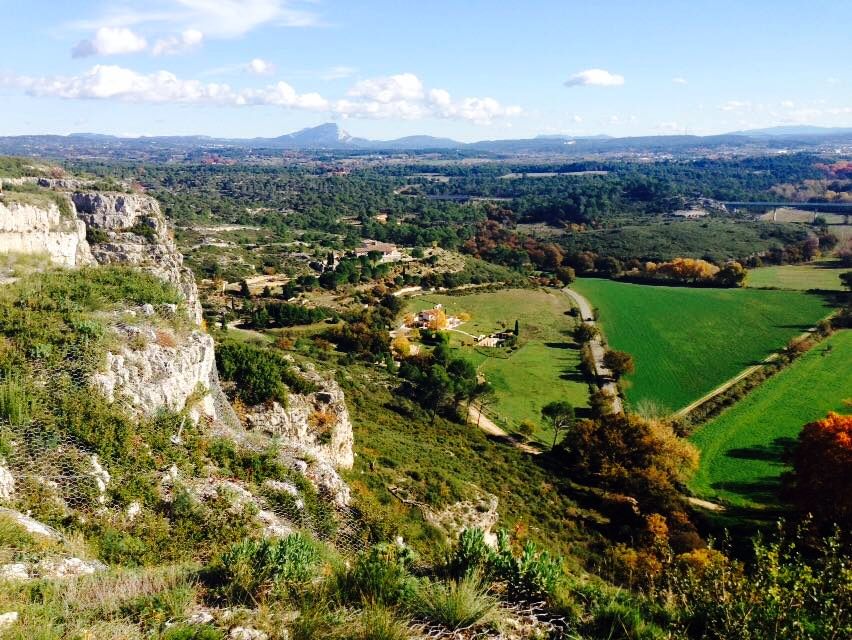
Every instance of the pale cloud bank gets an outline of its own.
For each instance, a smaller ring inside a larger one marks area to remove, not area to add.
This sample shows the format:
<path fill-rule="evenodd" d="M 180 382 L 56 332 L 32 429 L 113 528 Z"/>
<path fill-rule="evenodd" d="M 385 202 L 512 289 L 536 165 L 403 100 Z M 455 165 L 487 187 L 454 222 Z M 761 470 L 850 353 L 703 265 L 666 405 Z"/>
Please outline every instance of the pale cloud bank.
<path fill-rule="evenodd" d="M 134 103 L 210 105 L 239 107 L 254 105 L 267 105 L 295 109 L 324 112 L 344 118 L 391 119 L 415 120 L 432 117 L 463 120 L 479 124 L 489 124 L 494 121 L 520 115 L 523 111 L 517 106 L 506 106 L 491 97 L 468 97 L 456 100 L 444 89 L 427 89 L 416 75 L 409 73 L 362 80 L 351 87 L 344 98 L 331 100 L 313 92 L 300 94 L 289 84 L 283 81 L 257 89 L 237 89 L 223 83 L 207 83 L 192 79 L 182 79 L 168 71 L 142 73 L 116 65 L 96 65 L 84 73 L 76 76 L 35 77 L 17 76 L 4 78 L 3 84 L 17 86 L 33 96 L 69 99 L 111 100 Z M 269 64 L 259 59 L 248 64 L 258 70 L 266 70 Z"/>

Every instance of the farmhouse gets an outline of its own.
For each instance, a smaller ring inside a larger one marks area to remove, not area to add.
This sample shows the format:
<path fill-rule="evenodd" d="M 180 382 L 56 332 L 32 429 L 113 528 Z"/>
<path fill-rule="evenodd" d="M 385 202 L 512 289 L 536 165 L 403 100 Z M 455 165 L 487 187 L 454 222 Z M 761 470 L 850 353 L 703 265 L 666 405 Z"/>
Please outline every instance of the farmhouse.
<path fill-rule="evenodd" d="M 509 331 L 501 331 L 485 336 L 479 336 L 475 343 L 477 346 L 486 347 L 499 347 L 504 345 L 512 338 L 514 338 L 514 333 Z"/>
<path fill-rule="evenodd" d="M 440 317 L 444 316 L 443 308 L 443 304 L 437 304 L 434 308 L 420 311 L 415 318 L 414 326 L 418 328 L 425 329 L 431 328 L 438 321 Z"/>
<path fill-rule="evenodd" d="M 382 263 L 397 262 L 403 259 L 403 255 L 395 244 L 381 242 L 374 240 L 364 240 L 360 247 L 355 249 L 355 255 L 359 257 L 367 255 L 373 252 L 381 254 L 380 260 Z"/>

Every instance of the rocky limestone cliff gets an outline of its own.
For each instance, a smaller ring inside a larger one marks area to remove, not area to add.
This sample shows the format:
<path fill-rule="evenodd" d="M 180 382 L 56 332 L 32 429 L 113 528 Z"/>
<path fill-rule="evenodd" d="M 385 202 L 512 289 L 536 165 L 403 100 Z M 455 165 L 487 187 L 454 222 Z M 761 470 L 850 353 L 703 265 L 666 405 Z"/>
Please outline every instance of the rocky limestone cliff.
<path fill-rule="evenodd" d="M 247 429 L 262 431 L 271 435 L 282 437 L 286 441 L 299 443 L 305 452 L 325 461 L 335 468 L 350 469 L 354 463 L 352 426 L 342 391 L 336 381 L 317 372 L 313 366 L 307 364 L 300 374 L 320 389 L 308 395 L 290 394 L 286 407 L 277 402 L 252 407 L 246 412 L 245 421 Z"/>
<path fill-rule="evenodd" d="M 45 208 L 29 204 L 13 202 L 0 203 L 0 253 L 46 254 L 55 264 L 71 267 L 95 262 L 86 238 L 86 227 L 82 221 L 70 218 L 64 215 L 55 203 L 51 203 Z"/>
<path fill-rule="evenodd" d="M 183 336 L 160 329 L 153 325 L 144 323 L 140 325 L 119 324 L 112 328 L 120 339 L 121 348 L 107 353 L 106 368 L 92 378 L 92 383 L 111 400 L 120 399 L 144 415 L 153 416 L 163 407 L 176 412 L 187 408 L 189 416 L 196 422 L 203 416 L 214 419 L 218 417 L 215 403 L 210 391 L 215 379 L 215 359 L 213 338 L 196 329 Z M 153 315 L 153 309 L 143 309 L 140 313 L 148 311 Z"/>
<path fill-rule="evenodd" d="M 71 195 L 78 216 L 90 230 L 100 231 L 101 239 L 91 245 L 91 252 L 99 264 L 124 264 L 144 269 L 176 286 L 185 296 L 192 316 L 197 323 L 201 323 L 201 307 L 194 277 L 191 271 L 183 265 L 183 256 L 178 250 L 170 234 L 168 225 L 156 200 L 148 196 L 136 194 L 85 192 L 76 192 Z"/>

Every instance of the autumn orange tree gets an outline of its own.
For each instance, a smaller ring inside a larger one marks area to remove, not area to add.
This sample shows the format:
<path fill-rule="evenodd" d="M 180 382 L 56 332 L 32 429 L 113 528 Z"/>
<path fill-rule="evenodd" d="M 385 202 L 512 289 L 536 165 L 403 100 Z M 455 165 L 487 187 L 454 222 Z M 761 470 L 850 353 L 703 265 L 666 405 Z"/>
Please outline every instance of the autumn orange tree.
<path fill-rule="evenodd" d="M 852 521 L 852 416 L 831 412 L 823 419 L 805 425 L 799 437 L 793 456 L 793 469 L 790 494 L 797 507 L 804 513 L 811 513 L 817 524 L 829 525 L 836 524 L 848 531 Z"/>

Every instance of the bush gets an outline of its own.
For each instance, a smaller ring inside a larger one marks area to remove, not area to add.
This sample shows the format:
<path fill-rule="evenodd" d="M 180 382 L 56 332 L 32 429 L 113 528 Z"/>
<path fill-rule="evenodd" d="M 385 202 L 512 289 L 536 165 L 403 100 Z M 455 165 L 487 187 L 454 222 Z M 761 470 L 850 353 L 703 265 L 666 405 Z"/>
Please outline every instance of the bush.
<path fill-rule="evenodd" d="M 340 600 L 344 603 L 350 604 L 355 603 L 394 606 L 407 600 L 413 592 L 414 583 L 409 571 L 413 558 L 411 551 L 407 548 L 392 544 L 380 544 L 361 554 L 352 569 L 337 575 L 337 593 Z"/>
<path fill-rule="evenodd" d="M 591 622 L 586 625 L 584 631 L 592 637 L 613 640 L 659 640 L 670 637 L 658 627 L 645 621 L 641 611 L 635 607 L 620 602 L 612 601 L 596 611 Z"/>
<path fill-rule="evenodd" d="M 313 577 L 320 561 L 320 556 L 314 543 L 300 534 L 292 534 L 281 540 L 261 540 L 247 539 L 233 545 L 208 567 L 206 574 L 215 596 L 230 604 L 243 604 L 263 602 L 270 594 L 287 595 L 291 590 L 303 584 Z"/>
<path fill-rule="evenodd" d="M 478 575 L 470 574 L 460 580 L 453 580 L 448 582 L 424 581 L 417 588 L 411 602 L 411 609 L 414 615 L 445 627 L 451 630 L 465 629 L 495 624 L 499 618 L 499 604 L 496 598 L 488 594 Z"/>
<path fill-rule="evenodd" d="M 502 529 L 498 534 L 498 547 L 491 555 L 490 564 L 492 575 L 497 579 L 506 583 L 507 593 L 519 600 L 533 600 L 550 597 L 554 594 L 562 575 L 561 558 L 553 557 L 545 551 L 538 551 L 534 542 L 528 541 L 524 546 L 520 556 L 516 556 L 512 551 L 508 533 Z"/>
<path fill-rule="evenodd" d="M 470 575 L 487 572 L 492 551 L 485 543 L 483 530 L 479 529 L 465 529 L 461 533 L 458 541 L 448 558 L 445 567 L 448 574 L 457 579 Z"/>
<path fill-rule="evenodd" d="M 457 579 L 478 575 L 504 584 L 506 593 L 512 598 L 521 601 L 527 601 L 553 597 L 562 578 L 561 558 L 550 556 L 546 551 L 539 552 L 532 541 L 527 541 L 519 557 L 513 553 L 508 533 L 502 529 L 498 534 L 498 544 L 496 549 L 489 549 L 485 543 L 483 531 L 476 529 L 463 531 L 445 566 L 446 572 Z"/>
<path fill-rule="evenodd" d="M 213 627 L 206 625 L 182 625 L 170 627 L 161 637 L 161 640 L 223 640 L 224 636 L 223 633 Z"/>

